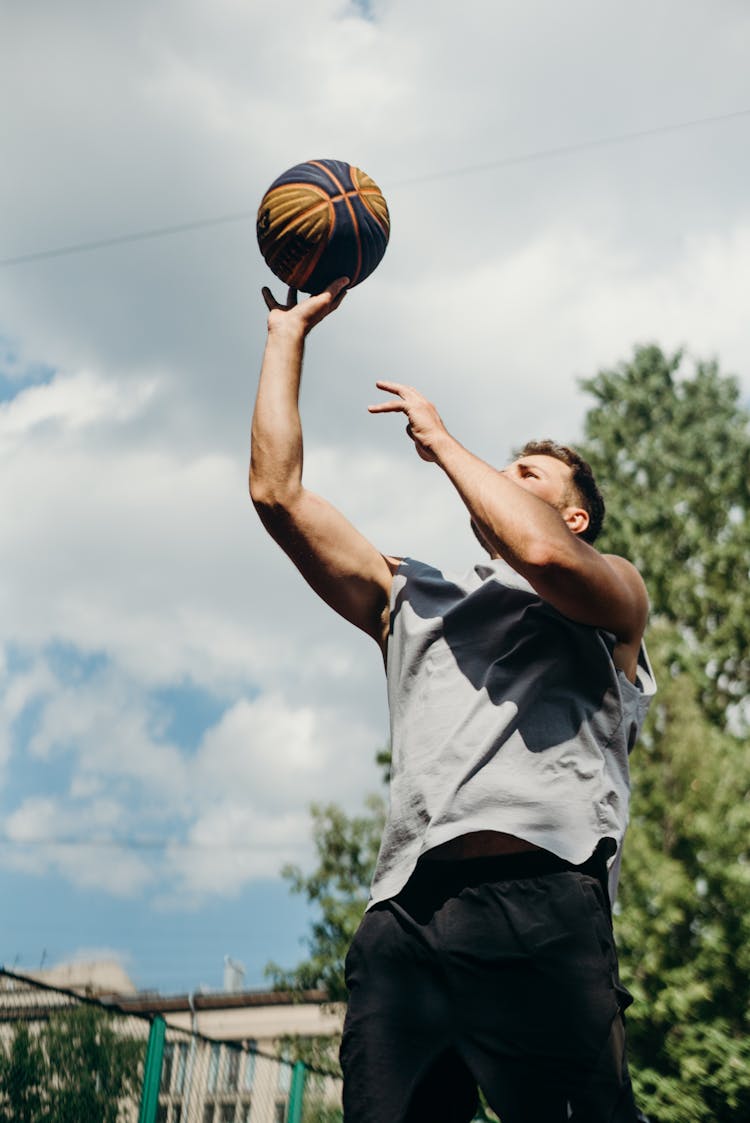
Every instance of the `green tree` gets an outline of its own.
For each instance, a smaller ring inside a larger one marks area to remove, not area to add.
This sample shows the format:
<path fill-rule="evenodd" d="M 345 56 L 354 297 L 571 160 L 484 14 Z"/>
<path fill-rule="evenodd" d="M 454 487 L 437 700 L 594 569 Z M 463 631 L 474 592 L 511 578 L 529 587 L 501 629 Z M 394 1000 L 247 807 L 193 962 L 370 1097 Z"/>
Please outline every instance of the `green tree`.
<path fill-rule="evenodd" d="M 623 981 L 636 1000 L 628 1015 L 630 1060 L 639 1101 L 652 1119 L 664 1123 L 739 1123 L 750 1118 L 750 862 L 750 755 L 745 744 L 708 720 L 700 704 L 698 686 L 688 673 L 675 670 L 670 658 L 676 641 L 672 626 L 657 621 L 650 634 L 651 655 L 660 690 L 632 760 L 633 815 L 626 843 L 615 926 Z"/>
<path fill-rule="evenodd" d="M 43 1114 L 43 1102 L 46 1074 L 46 1064 L 44 1054 L 25 1023 L 20 1021 L 12 1038 L 4 1050 L 0 1047 L 0 1123 L 38 1123 L 48 1117 Z"/>
<path fill-rule="evenodd" d="M 306 1096 L 303 1110 L 302 1123 L 343 1123 L 343 1113 L 342 1109 L 334 1105 L 316 1099 L 308 1100 Z"/>
<path fill-rule="evenodd" d="M 291 892 L 303 895 L 313 907 L 314 915 L 308 942 L 309 956 L 292 970 L 286 970 L 273 963 L 265 969 L 275 988 L 296 991 L 323 988 L 332 1002 L 345 1001 L 344 958 L 367 904 L 369 886 L 379 847 L 384 821 L 384 802 L 380 795 L 371 795 L 367 800 L 363 814 L 350 818 L 335 804 L 312 806 L 313 840 L 318 865 L 309 875 L 296 866 L 285 866 L 281 874 L 291 883 Z"/>
<path fill-rule="evenodd" d="M 345 956 L 365 909 L 385 818 L 385 806 L 381 796 L 373 794 L 367 798 L 362 814 L 349 818 L 339 806 L 312 804 L 313 840 L 317 863 L 312 872 L 306 875 L 298 866 L 286 865 L 281 873 L 290 883 L 292 892 L 303 896 L 312 907 L 313 916 L 308 944 L 309 956 L 292 969 L 285 969 L 272 962 L 265 969 L 275 989 L 290 991 L 302 997 L 305 991 L 323 989 L 331 1004 L 347 1001 L 344 971 Z M 285 1052 L 292 1060 L 301 1060 L 315 1072 L 340 1076 L 338 1057 L 339 1038 L 327 1036 L 289 1036 L 282 1041 Z M 305 1094 L 305 1111 L 313 1114 L 302 1123 L 317 1123 L 315 1112 L 329 1108 Z M 328 1123 L 324 1113 L 320 1123 Z"/>
<path fill-rule="evenodd" d="M 632 820 L 626 844 L 616 927 L 623 980 L 637 999 L 628 1017 L 633 1079 L 646 1109 L 657 1123 L 738 1123 L 750 1118 L 750 931 L 750 750 L 747 742 L 750 690 L 750 652 L 746 632 L 750 609 L 750 418 L 741 403 L 737 380 L 721 374 L 716 362 L 687 362 L 682 352 L 667 356 L 656 346 L 636 347 L 633 358 L 582 383 L 596 401 L 586 416 L 584 452 L 607 489 L 608 513 L 600 548 L 630 557 L 646 577 L 653 614 L 648 642 L 660 689 L 631 762 L 633 787 Z"/>
<path fill-rule="evenodd" d="M 330 1078 L 321 1077 L 310 1071 L 306 1079 L 302 1117 L 302 1123 L 343 1123 L 343 1114 L 337 1089 L 332 1089 Z"/>
<path fill-rule="evenodd" d="M 37 1034 L 32 1035 L 25 1024 L 19 1023 L 0 1060 L 0 1120 L 15 1123 L 79 1123 L 83 1120 L 99 1123 L 119 1123 L 130 1117 L 133 1103 L 138 1103 L 145 1046 L 142 1041 L 127 1039 L 118 1033 L 109 1014 L 96 1006 L 82 1005 L 53 1012 Z"/>
<path fill-rule="evenodd" d="M 691 370 L 682 351 L 669 356 L 653 345 L 636 348 L 632 359 L 581 383 L 596 401 L 586 416 L 583 452 L 606 487 L 609 506 L 601 548 L 629 557 L 646 577 L 654 615 L 678 625 L 672 658 L 695 677 L 704 709 L 722 725 L 731 717 L 737 724 L 747 720 L 746 702 L 750 689 L 750 646 L 747 641 L 747 621 L 750 616 L 750 429 L 736 378 L 722 375 L 715 362 L 694 362 Z"/>

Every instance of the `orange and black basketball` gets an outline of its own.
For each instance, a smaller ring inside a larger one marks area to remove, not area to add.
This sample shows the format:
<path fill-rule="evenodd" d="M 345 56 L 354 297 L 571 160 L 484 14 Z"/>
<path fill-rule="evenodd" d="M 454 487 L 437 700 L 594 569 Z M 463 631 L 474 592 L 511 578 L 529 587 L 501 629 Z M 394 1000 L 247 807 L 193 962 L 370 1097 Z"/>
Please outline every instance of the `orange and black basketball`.
<path fill-rule="evenodd" d="M 358 168 L 340 160 L 320 159 L 299 164 L 286 171 L 271 184 L 261 201 L 257 221 L 257 236 L 261 253 L 272 272 L 288 285 L 311 294 L 319 293 L 338 277 L 348 276 L 353 287 L 373 272 L 385 254 L 390 232 L 389 208 L 381 191 L 371 178 Z"/>

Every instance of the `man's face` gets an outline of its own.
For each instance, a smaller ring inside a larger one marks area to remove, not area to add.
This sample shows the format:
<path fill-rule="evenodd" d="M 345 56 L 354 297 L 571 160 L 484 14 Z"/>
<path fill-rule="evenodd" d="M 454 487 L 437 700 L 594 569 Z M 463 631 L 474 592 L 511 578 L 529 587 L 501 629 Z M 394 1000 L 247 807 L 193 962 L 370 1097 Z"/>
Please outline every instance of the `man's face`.
<path fill-rule="evenodd" d="M 503 470 L 503 474 L 519 486 L 531 492 L 557 510 L 563 511 L 570 501 L 569 491 L 572 478 L 571 467 L 554 457 L 542 454 L 531 454 L 519 458 Z"/>
<path fill-rule="evenodd" d="M 518 485 L 559 511 L 571 531 L 579 535 L 588 525 L 588 515 L 578 504 L 571 487 L 573 470 L 558 458 L 542 454 L 530 454 L 521 457 L 502 470 L 502 474 Z M 485 540 L 479 528 L 472 520 L 471 527 L 477 539 L 492 557 L 499 557 L 497 550 Z"/>

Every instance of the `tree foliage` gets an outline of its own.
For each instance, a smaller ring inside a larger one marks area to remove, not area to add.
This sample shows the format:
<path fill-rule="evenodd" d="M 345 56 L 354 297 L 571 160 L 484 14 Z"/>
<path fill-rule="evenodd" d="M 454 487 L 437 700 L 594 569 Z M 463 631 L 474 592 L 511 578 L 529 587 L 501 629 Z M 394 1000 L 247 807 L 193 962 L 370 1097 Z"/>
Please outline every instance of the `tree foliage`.
<path fill-rule="evenodd" d="M 36 1123 L 46 1117 L 42 1114 L 46 1069 L 45 1057 L 39 1044 L 32 1036 L 27 1025 L 19 1022 L 12 1038 L 5 1048 L 0 1047 L 0 1122 L 5 1123 Z"/>
<path fill-rule="evenodd" d="M 117 1033 L 107 1012 L 87 1004 L 53 1013 L 37 1034 L 22 1022 L 18 1023 L 12 1038 L 0 1048 L 0 1123 L 80 1123 L 83 1119 L 102 1123 L 117 1123 L 130 1117 L 133 1105 L 138 1100 L 145 1047 L 143 1042 L 126 1039 Z"/>
<path fill-rule="evenodd" d="M 332 1002 L 346 1001 L 343 965 L 346 952 L 367 904 L 369 886 L 379 847 L 384 821 L 384 802 L 378 794 L 368 797 L 363 814 L 350 818 L 335 804 L 312 806 L 313 840 L 318 862 L 317 868 L 309 875 L 296 866 L 286 866 L 281 874 L 290 882 L 292 893 L 302 894 L 313 907 L 314 917 L 308 942 L 309 957 L 289 972 L 272 963 L 265 969 L 276 989 L 301 990 L 323 988 Z"/>
<path fill-rule="evenodd" d="M 750 647 L 747 641 L 747 622 L 750 614 L 750 428 L 736 379 L 721 374 L 715 362 L 696 362 L 690 372 L 682 352 L 667 356 L 656 346 L 637 347 L 632 359 L 581 383 L 596 401 L 586 415 L 584 454 L 607 489 L 608 511 L 601 548 L 630 558 L 647 579 L 653 613 L 679 626 L 671 658 L 696 678 L 703 706 L 714 720 L 724 723 L 730 714 L 738 721 L 747 717 L 744 704 L 750 691 Z"/>
<path fill-rule="evenodd" d="M 750 1119 L 750 941 L 750 755 L 744 742 L 713 725 L 702 710 L 696 683 L 686 672 L 675 672 L 670 660 L 675 641 L 671 625 L 656 623 L 651 631 L 650 648 L 660 690 L 632 760 L 633 815 L 626 843 L 615 926 L 623 980 L 636 999 L 628 1014 L 629 1051 L 636 1090 L 647 1115 L 661 1123 L 733 1123 Z"/>
<path fill-rule="evenodd" d="M 646 578 L 653 610 L 648 642 L 660 689 L 631 762 L 633 788 L 632 819 L 626 843 L 616 927 L 623 979 L 637 999 L 627 1017 L 635 1086 L 648 1113 L 660 1123 L 738 1123 L 750 1118 L 750 763 L 747 739 L 750 691 L 750 650 L 746 636 L 750 613 L 750 425 L 736 379 L 722 375 L 716 362 L 687 364 L 682 351 L 668 357 L 657 346 L 636 347 L 633 358 L 582 383 L 596 401 L 586 417 L 584 452 L 606 489 L 608 513 L 600 548 L 631 558 Z"/>
<path fill-rule="evenodd" d="M 330 1087 L 326 1087 L 326 1078 L 317 1077 L 314 1073 L 309 1073 L 306 1080 L 302 1116 L 302 1123 L 343 1123 L 343 1112 L 339 1104 L 332 1099 Z"/>
<path fill-rule="evenodd" d="M 345 1002 L 347 995 L 344 977 L 344 962 L 347 951 L 365 910 L 385 819 L 385 806 L 381 796 L 373 794 L 368 797 L 361 815 L 348 817 L 339 806 L 313 804 L 311 808 L 313 840 L 317 864 L 311 873 L 305 874 L 299 867 L 290 865 L 283 868 L 282 874 L 290 883 L 292 892 L 303 896 L 312 907 L 313 915 L 310 935 L 307 941 L 309 956 L 292 969 L 285 969 L 272 962 L 265 969 L 274 988 L 299 993 L 313 989 L 324 989 L 331 1003 Z M 290 1036 L 284 1039 L 283 1045 L 289 1057 L 302 1061 L 314 1070 L 340 1075 L 338 1060 L 339 1038 Z M 387 767 L 388 761 L 379 756 L 377 761 Z"/>

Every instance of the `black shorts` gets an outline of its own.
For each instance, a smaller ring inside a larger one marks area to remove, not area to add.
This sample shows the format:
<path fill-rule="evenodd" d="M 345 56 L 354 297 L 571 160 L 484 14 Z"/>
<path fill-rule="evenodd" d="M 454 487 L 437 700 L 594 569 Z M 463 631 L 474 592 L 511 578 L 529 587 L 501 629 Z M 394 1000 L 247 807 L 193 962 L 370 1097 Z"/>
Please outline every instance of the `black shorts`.
<path fill-rule="evenodd" d="M 608 902 L 600 878 L 542 851 L 518 855 L 456 861 L 422 860 L 401 894 L 368 910 L 353 941 L 345 963 L 349 1000 L 341 1047 L 345 1123 L 470 1123 L 477 1109 L 477 1085 L 504 1123 L 630 1123 L 642 1117 L 636 1112 L 626 1066 L 622 1012 L 631 999 L 619 984 Z"/>

